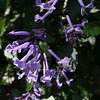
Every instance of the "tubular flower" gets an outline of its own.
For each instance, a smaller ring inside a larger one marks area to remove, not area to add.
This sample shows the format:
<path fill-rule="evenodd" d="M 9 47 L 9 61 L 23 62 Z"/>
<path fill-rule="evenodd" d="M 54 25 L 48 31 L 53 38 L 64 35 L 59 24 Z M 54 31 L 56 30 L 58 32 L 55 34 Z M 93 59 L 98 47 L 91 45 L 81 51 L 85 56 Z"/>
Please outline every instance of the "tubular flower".
<path fill-rule="evenodd" d="M 64 78 L 65 76 L 66 82 L 68 85 L 69 86 L 70 86 L 70 82 L 74 80 L 72 79 L 69 80 L 65 73 L 67 73 L 67 71 L 72 72 L 73 72 L 75 71 L 69 68 L 69 63 L 70 61 L 68 57 L 64 57 L 64 59 L 60 59 L 52 50 L 48 50 L 48 51 L 54 58 L 58 60 L 58 63 L 60 67 L 59 68 L 56 72 L 58 73 L 56 76 L 56 80 L 58 88 L 60 89 L 62 87 L 62 83 L 60 83 L 59 79 L 59 75 L 62 74 L 63 74 Z"/>
<path fill-rule="evenodd" d="M 18 99 L 25 100 L 30 100 L 30 98 L 33 100 L 40 100 L 40 98 L 39 98 L 41 95 L 42 91 L 39 91 L 38 87 L 39 89 L 39 85 L 35 83 L 31 85 L 33 85 L 33 87 L 32 91 L 24 93 L 25 94 L 21 94 L 23 95 L 19 97 L 15 97 L 14 100 L 20 100 Z"/>
<path fill-rule="evenodd" d="M 13 31 L 8 34 L 13 35 L 27 35 L 28 37 L 24 39 L 15 41 L 11 44 L 13 45 L 9 44 L 6 48 L 6 49 L 8 53 L 12 53 L 14 56 L 17 53 L 25 53 L 25 55 L 21 58 L 20 59 L 16 56 L 12 59 L 13 61 L 13 63 L 18 70 L 18 72 L 16 73 L 18 76 L 18 80 L 19 80 L 25 76 L 26 81 L 32 85 L 33 87 L 33 88 L 30 92 L 26 92 L 26 93 L 19 97 L 15 97 L 14 99 L 29 100 L 30 97 L 33 100 L 40 100 L 39 97 L 40 97 L 42 92 L 38 90 L 39 86 L 37 83 L 39 79 L 45 86 L 50 87 L 52 86 L 52 80 L 54 76 L 56 76 L 56 80 L 58 88 L 61 88 L 63 83 L 61 82 L 60 84 L 59 75 L 63 74 L 66 80 L 66 82 L 70 87 L 70 83 L 73 79 L 68 80 L 68 79 L 65 73 L 67 73 L 67 71 L 72 72 L 74 71 L 70 69 L 69 68 L 69 63 L 70 61 L 68 57 L 63 58 L 65 59 L 60 59 L 53 51 L 49 49 L 48 51 L 58 62 L 59 68 L 58 70 L 52 69 L 49 66 L 46 54 L 39 44 L 39 40 L 46 41 L 46 30 L 43 28 L 39 28 L 41 29 L 33 29 L 32 31 L 36 33 L 37 34 L 32 35 L 28 32 L 24 31 L 20 31 L 16 32 Z M 42 61 L 43 67 L 43 72 L 40 67 L 41 63 Z M 43 73 L 43 75 L 39 77 L 41 70 Z M 63 64 L 67 64 L 66 66 Z"/>
<path fill-rule="evenodd" d="M 57 9 L 54 7 L 55 5 L 58 1 L 59 0 L 51 0 L 45 3 L 42 3 L 41 0 L 37 0 L 35 1 L 36 5 L 36 6 L 40 7 L 40 12 L 44 12 L 42 11 L 46 9 L 47 11 L 42 17 L 38 14 L 36 14 L 34 18 L 35 18 L 35 22 L 39 21 L 37 20 L 42 20 L 43 23 L 44 21 L 44 19 L 53 12 L 53 10 Z"/>
<path fill-rule="evenodd" d="M 84 33 L 81 28 L 81 27 L 85 27 L 85 24 L 89 22 L 88 21 L 87 19 L 83 19 L 81 24 L 74 24 L 73 26 L 69 16 L 67 15 L 66 14 L 66 18 L 70 27 L 71 28 L 64 28 L 63 32 L 65 33 L 66 42 L 67 41 L 73 40 L 75 42 L 77 40 L 77 36 L 75 35 L 80 34 L 84 34 Z"/>
<path fill-rule="evenodd" d="M 95 1 L 93 0 L 91 0 L 89 4 L 85 6 L 82 0 L 78 0 L 79 3 L 81 7 L 81 15 L 84 16 L 86 12 L 85 11 L 86 8 L 94 8 L 93 2 Z"/>

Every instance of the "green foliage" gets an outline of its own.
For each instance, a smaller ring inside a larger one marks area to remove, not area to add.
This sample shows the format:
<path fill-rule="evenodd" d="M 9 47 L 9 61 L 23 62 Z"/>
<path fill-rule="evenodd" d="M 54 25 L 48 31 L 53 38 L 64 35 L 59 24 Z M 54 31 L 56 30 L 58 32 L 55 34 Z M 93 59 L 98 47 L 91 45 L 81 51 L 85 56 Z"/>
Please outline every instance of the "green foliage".
<path fill-rule="evenodd" d="M 32 85 L 27 82 L 26 83 L 26 91 L 30 91 L 32 89 Z"/>
<path fill-rule="evenodd" d="M 0 19 L 0 37 L 3 35 L 6 29 L 5 23 L 6 19 L 7 18 L 2 18 L 4 19 Z"/>
<path fill-rule="evenodd" d="M 86 26 L 84 30 L 85 34 L 85 35 L 89 37 L 90 36 L 98 36 L 100 33 L 100 22 L 96 21 L 92 21 L 94 22 L 91 22 Z"/>
<path fill-rule="evenodd" d="M 10 2 L 10 0 L 0 0 L 0 15 L 2 15 L 6 10 Z"/>

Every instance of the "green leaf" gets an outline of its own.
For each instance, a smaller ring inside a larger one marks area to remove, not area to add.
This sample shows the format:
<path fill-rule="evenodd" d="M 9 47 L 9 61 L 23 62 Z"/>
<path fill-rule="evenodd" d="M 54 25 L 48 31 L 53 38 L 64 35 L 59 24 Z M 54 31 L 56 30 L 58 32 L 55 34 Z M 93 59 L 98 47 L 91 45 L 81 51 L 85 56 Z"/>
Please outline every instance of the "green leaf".
<path fill-rule="evenodd" d="M 50 97 L 46 99 L 41 99 L 44 100 L 55 100 L 53 96 L 51 95 Z"/>
<path fill-rule="evenodd" d="M 94 46 L 96 42 L 96 38 L 94 37 L 89 37 L 88 39 L 90 44 L 93 46 Z"/>
<path fill-rule="evenodd" d="M 12 59 L 13 57 L 13 55 L 9 53 L 8 54 L 5 48 L 4 53 L 4 54 L 7 58 Z"/>
<path fill-rule="evenodd" d="M 11 68 L 11 64 L 8 64 L 6 68 L 6 72 L 8 73 L 9 71 L 13 71 L 12 66 Z"/>
<path fill-rule="evenodd" d="M 0 13 L 2 13 L 3 14 L 6 10 L 7 9 L 10 2 L 10 0 L 0 0 Z"/>
<path fill-rule="evenodd" d="M 79 0 L 68 0 L 67 6 L 67 10 L 71 19 L 75 20 L 75 17 L 77 17 L 77 15 L 81 15 L 81 7 L 78 1 Z M 90 0 L 82 0 L 85 6 L 86 5 L 90 3 Z M 91 9 L 86 9 L 86 11 L 89 15 L 89 10 Z"/>
<path fill-rule="evenodd" d="M 91 22 L 88 24 L 87 25 L 84 29 L 85 30 L 83 30 L 86 36 L 90 36 L 91 37 L 96 36 L 100 34 L 100 22 L 92 21 L 94 22 Z"/>
<path fill-rule="evenodd" d="M 92 93 L 87 91 L 85 88 L 85 87 L 77 85 L 79 86 L 76 86 L 80 89 L 81 93 L 81 94 L 84 98 L 84 100 L 87 99 L 85 100 L 90 100 L 91 96 L 92 98 Z"/>
<path fill-rule="evenodd" d="M 6 29 L 5 23 L 6 19 L 4 18 L 2 19 L 0 19 L 0 37 L 3 35 Z"/>
<path fill-rule="evenodd" d="M 48 44 L 45 42 L 41 42 L 40 40 L 39 44 L 41 48 L 41 49 L 45 50 L 48 50 L 50 48 Z M 51 55 L 46 51 L 45 52 L 47 57 Z"/>
<path fill-rule="evenodd" d="M 96 7 L 95 7 L 89 11 L 91 12 L 89 13 L 98 13 L 96 12 L 100 11 L 100 9 L 96 9 Z"/>
<path fill-rule="evenodd" d="M 31 90 L 33 86 L 32 87 L 31 83 L 29 84 L 26 80 L 26 91 L 30 91 Z"/>

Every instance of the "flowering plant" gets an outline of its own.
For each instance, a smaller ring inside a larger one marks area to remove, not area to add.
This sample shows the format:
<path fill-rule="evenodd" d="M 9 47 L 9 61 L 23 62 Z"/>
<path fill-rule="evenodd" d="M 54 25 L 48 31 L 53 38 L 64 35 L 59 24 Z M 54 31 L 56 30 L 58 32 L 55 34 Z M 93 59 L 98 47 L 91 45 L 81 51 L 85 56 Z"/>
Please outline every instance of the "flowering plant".
<path fill-rule="evenodd" d="M 18 15 L 12 20 L 10 21 L 10 25 L 7 26 L 9 27 L 16 27 L 16 23 L 15 26 L 12 25 L 13 23 L 18 21 L 20 22 L 20 26 L 24 26 L 23 23 L 25 22 L 27 23 L 25 27 L 20 28 L 18 29 L 14 29 L 18 31 L 15 31 L 10 29 L 11 33 L 10 31 L 8 34 L 10 38 L 14 37 L 12 40 L 6 47 L 7 54 L 9 54 L 13 57 L 10 59 L 12 59 L 11 63 L 13 62 L 15 73 L 16 71 L 17 78 L 16 80 L 20 81 L 25 78 L 26 84 L 28 84 L 31 88 L 28 90 L 24 90 L 22 94 L 14 96 L 14 100 L 40 100 L 44 95 L 44 91 L 41 89 L 45 88 L 49 88 L 53 89 L 58 88 L 59 92 L 63 87 L 68 85 L 69 90 L 72 92 L 70 88 L 73 83 L 75 82 L 75 78 L 76 76 L 73 77 L 72 75 L 77 72 L 76 69 L 77 64 L 78 66 L 77 55 L 81 56 L 80 47 L 84 44 L 81 44 L 83 40 L 82 40 L 85 34 L 84 28 L 88 25 L 90 21 L 89 18 L 89 11 L 94 8 L 94 0 L 89 0 L 89 2 L 85 2 L 84 0 L 80 0 L 74 1 L 76 5 L 75 6 L 79 5 L 78 11 L 80 12 L 74 18 L 76 17 L 76 21 L 73 21 L 73 15 L 71 15 L 70 10 L 68 4 L 72 4 L 73 0 L 69 1 L 70 0 L 43 0 L 35 0 L 34 3 L 35 3 L 32 7 L 36 10 L 31 10 L 30 6 L 29 9 L 24 9 L 25 13 L 23 13 L 24 11 L 18 10 L 18 12 L 13 12 L 13 15 L 14 14 Z M 31 20 L 30 22 L 25 19 L 29 18 L 29 16 Z M 30 15 L 32 14 L 32 20 L 30 16 Z M 16 14 L 20 12 L 22 12 L 20 14 Z M 82 21 L 80 23 L 80 17 Z M 11 10 L 12 11 L 12 8 L 8 8 Z M 45 46 L 41 45 L 45 44 Z M 16 6 L 15 9 L 17 9 Z M 60 7 L 58 6 L 61 5 Z M 29 12 L 26 11 L 28 10 Z M 48 25 L 50 26 L 45 26 Z"/>

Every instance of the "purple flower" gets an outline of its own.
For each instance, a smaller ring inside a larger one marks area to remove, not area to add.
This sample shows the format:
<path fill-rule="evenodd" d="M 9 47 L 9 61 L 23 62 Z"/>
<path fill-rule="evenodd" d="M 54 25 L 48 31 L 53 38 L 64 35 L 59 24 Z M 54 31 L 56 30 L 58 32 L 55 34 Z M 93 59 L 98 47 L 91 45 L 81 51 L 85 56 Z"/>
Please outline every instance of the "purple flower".
<path fill-rule="evenodd" d="M 30 70 L 26 78 L 27 82 L 29 83 L 33 82 L 37 82 L 38 78 L 38 75 L 39 71 L 37 70 L 35 70 L 33 74 Z"/>
<path fill-rule="evenodd" d="M 49 49 L 48 52 L 57 60 L 59 65 L 59 68 L 56 72 L 54 69 L 50 69 L 48 63 L 46 55 L 44 51 L 45 50 L 42 50 L 39 44 L 39 42 L 38 40 L 40 39 L 44 41 L 46 41 L 46 30 L 43 28 L 39 28 L 41 29 L 33 29 L 32 31 L 38 34 L 32 35 L 24 39 L 15 41 L 11 44 L 13 45 L 9 44 L 6 48 L 7 52 L 10 53 L 12 52 L 13 56 L 18 50 L 18 53 L 25 53 L 27 50 L 27 52 L 24 57 L 23 56 L 20 60 L 19 58 L 15 56 L 13 59 L 15 67 L 16 67 L 20 70 L 17 72 L 18 78 L 18 80 L 22 78 L 24 77 L 22 76 L 26 76 L 26 78 L 25 78 L 27 82 L 32 84 L 33 88 L 30 92 L 26 92 L 26 93 L 19 97 L 15 97 L 14 99 L 29 100 L 29 99 L 36 100 L 40 100 L 39 97 L 40 97 L 42 92 L 40 91 L 39 90 L 39 85 L 37 83 L 39 77 L 38 77 L 41 70 L 39 67 L 42 60 L 43 62 L 43 74 L 44 75 L 40 76 L 40 81 L 46 85 L 47 87 L 51 87 L 52 86 L 52 82 L 51 82 L 54 76 L 56 75 L 56 80 L 58 88 L 60 88 L 62 87 L 62 83 L 60 83 L 59 79 L 59 75 L 62 74 L 65 78 L 68 85 L 70 85 L 70 83 L 72 80 L 71 78 L 69 81 L 65 73 L 67 73 L 67 71 L 72 72 L 74 71 L 69 68 L 69 63 L 70 61 L 68 57 L 63 58 L 65 59 L 60 59 L 53 51 Z M 51 0 L 44 4 L 44 9 L 47 9 L 48 11 L 49 12 L 45 13 L 43 17 L 39 17 L 42 19 L 46 18 L 51 12 L 51 10 L 49 8 L 50 5 L 50 8 L 52 4 L 52 7 L 56 4 L 58 0 Z M 15 32 L 13 31 L 8 34 L 13 35 L 29 35 L 31 34 L 25 31 L 21 31 Z M 39 5 L 41 5 L 41 1 L 40 0 L 36 0 L 36 4 Z M 85 20 L 80 24 L 83 25 L 83 27 L 86 22 L 86 20 Z M 77 26 L 72 26 L 73 28 Z M 33 58 L 30 57 L 34 56 L 33 57 Z M 40 59 L 44 58 L 43 59 L 43 60 Z M 28 41 L 30 42 L 27 42 Z"/>
<path fill-rule="evenodd" d="M 59 90 L 62 86 L 62 83 L 60 83 L 59 78 L 59 71 L 57 75 L 56 82 Z"/>
<path fill-rule="evenodd" d="M 39 21 L 37 20 L 42 20 L 43 23 L 44 21 L 44 19 L 53 12 L 53 10 L 57 9 L 54 7 L 55 5 L 58 1 L 59 0 L 51 0 L 45 3 L 41 3 L 41 0 L 36 0 L 36 5 L 40 7 L 40 11 L 41 13 L 44 9 L 49 10 L 41 17 L 39 14 L 35 15 L 34 19 L 35 17 L 35 22 Z"/>
<path fill-rule="evenodd" d="M 84 34 L 84 33 L 81 28 L 82 27 L 84 27 L 87 22 L 88 24 L 88 20 L 87 19 L 83 19 L 81 24 L 76 24 L 72 25 L 72 23 L 68 15 L 66 15 L 66 18 L 70 27 L 71 28 L 64 28 L 64 30 L 63 30 L 65 34 L 66 41 L 71 40 L 76 41 L 77 39 L 76 33 L 77 34 Z"/>
<path fill-rule="evenodd" d="M 45 3 L 41 3 L 41 0 L 36 0 L 36 5 L 40 7 L 40 12 L 41 12 L 45 9 L 50 10 L 54 10 L 57 9 L 53 6 L 57 3 L 55 2 L 54 4 L 54 1 L 54 0 L 52 0 L 49 1 Z M 57 1 L 59 0 L 55 0 L 56 1 Z"/>
<path fill-rule="evenodd" d="M 74 70 L 70 69 L 69 68 L 69 63 L 70 61 L 68 57 L 65 57 L 61 60 L 57 62 L 59 63 L 62 68 L 63 66 L 63 70 L 61 71 L 64 76 L 66 80 L 66 82 L 70 87 L 70 82 L 74 80 L 72 79 L 68 80 L 68 78 L 65 73 L 66 71 L 66 74 L 68 70 L 70 72 L 74 72 Z M 65 64 L 66 64 L 66 65 L 65 66 Z"/>
<path fill-rule="evenodd" d="M 44 52 L 43 54 L 44 59 L 43 64 L 43 75 L 40 79 L 42 83 L 46 83 L 47 86 L 50 87 L 52 86 L 51 79 L 52 81 L 52 78 L 55 74 L 55 70 L 50 70 L 48 64 L 47 60 L 46 55 Z"/>
<path fill-rule="evenodd" d="M 33 32 L 38 33 L 40 33 L 38 35 L 42 36 L 40 35 L 43 35 L 46 30 L 45 28 L 40 28 L 38 29 L 32 29 Z M 37 34 L 35 34 L 36 36 Z"/>
<path fill-rule="evenodd" d="M 74 80 L 72 79 L 68 80 L 68 78 L 63 70 L 62 73 L 64 76 L 66 80 L 66 82 L 68 85 L 69 86 L 70 86 L 70 82 Z"/>
<path fill-rule="evenodd" d="M 72 79 L 68 80 L 67 75 L 66 77 L 65 71 L 67 74 L 67 71 L 71 72 L 75 72 L 75 71 L 69 68 L 69 64 L 70 60 L 68 57 L 63 57 L 65 58 L 61 59 L 51 50 L 48 50 L 48 51 L 54 58 L 58 60 L 58 63 L 60 67 L 57 71 L 58 71 L 58 73 L 56 77 L 56 79 L 57 85 L 59 89 L 62 87 L 62 83 L 60 83 L 59 78 L 59 74 L 61 74 L 61 72 L 64 76 L 66 80 L 66 82 L 68 85 L 69 86 L 70 86 L 70 82 L 74 80 Z"/>
<path fill-rule="evenodd" d="M 31 56 L 33 53 L 33 48 L 30 48 L 30 49 L 26 55 L 20 60 L 16 57 L 13 58 L 14 64 L 16 67 L 20 68 L 20 70 L 23 70 L 25 68 L 26 64 L 26 62 L 30 55 Z"/>
<path fill-rule="evenodd" d="M 14 66 L 15 64 L 18 69 L 19 67 L 19 69 L 24 71 L 22 74 L 18 73 L 17 72 L 18 78 L 19 79 L 21 79 L 25 74 L 27 76 L 26 80 L 30 83 L 33 82 L 37 82 L 38 78 L 38 73 L 39 73 L 38 69 L 40 66 L 40 61 L 41 60 L 37 61 L 39 59 L 40 55 L 40 54 L 37 56 L 36 56 L 32 59 L 26 63 L 26 62 L 30 55 L 31 56 L 33 53 L 33 48 L 30 48 L 30 49 L 26 55 L 20 60 L 16 57 L 13 58 L 14 64 Z"/>
<path fill-rule="evenodd" d="M 26 63 L 27 66 L 31 71 L 32 72 L 36 71 L 40 66 L 40 61 L 42 60 L 37 60 L 40 58 L 41 54 L 39 52 L 38 56 L 36 56 L 32 59 Z M 36 55 L 37 55 L 37 54 L 36 53 Z"/>
<path fill-rule="evenodd" d="M 62 67 L 63 67 L 63 71 L 65 72 L 69 71 L 70 72 L 74 72 L 74 70 L 70 69 L 69 70 L 69 65 L 70 59 L 67 57 L 65 57 L 59 61 L 58 60 L 58 64 Z"/>
<path fill-rule="evenodd" d="M 15 97 L 14 100 L 19 100 L 20 99 L 24 100 L 24 98 L 22 98 L 30 93 L 28 92 L 25 93 L 21 95 L 23 96 L 17 97 Z"/>
<path fill-rule="evenodd" d="M 14 64 L 15 66 L 21 70 L 23 70 L 25 68 L 26 64 L 25 62 L 20 60 L 16 57 L 13 58 Z"/>
<path fill-rule="evenodd" d="M 41 20 L 41 16 L 38 14 L 36 14 L 34 18 L 34 21 L 37 22 L 39 20 Z"/>
<path fill-rule="evenodd" d="M 38 33 L 38 34 L 33 35 L 38 37 L 36 38 L 42 39 L 40 40 L 46 41 L 47 40 L 46 37 L 46 30 L 43 28 L 39 28 L 41 29 L 32 29 L 33 32 Z"/>
<path fill-rule="evenodd" d="M 85 26 L 88 22 L 88 20 L 84 18 L 83 20 L 82 18 L 82 22 L 79 24 L 75 24 L 71 25 L 75 28 L 76 27 L 85 27 Z"/>
<path fill-rule="evenodd" d="M 35 2 L 37 6 L 40 6 L 41 4 L 41 0 L 36 0 Z"/>
<path fill-rule="evenodd" d="M 16 32 L 13 31 L 9 32 L 9 35 L 30 35 L 30 33 L 26 31 L 20 31 Z"/>
<path fill-rule="evenodd" d="M 14 41 L 11 46 L 11 44 L 10 44 L 6 46 L 6 49 L 8 53 L 11 53 L 13 49 L 19 46 L 19 43 L 16 41 Z"/>
<path fill-rule="evenodd" d="M 53 51 L 49 49 L 48 51 L 53 57 L 59 61 L 60 60 L 61 60 Z"/>
<path fill-rule="evenodd" d="M 82 29 L 81 31 L 80 25 L 77 25 L 76 27 L 72 25 L 72 23 L 68 15 L 66 15 L 66 18 L 69 24 L 70 28 L 70 30 L 69 28 L 67 32 L 70 33 L 75 31 L 76 34 L 81 33 L 79 34 L 83 34 Z"/>
<path fill-rule="evenodd" d="M 70 61 L 68 57 L 63 57 L 65 58 L 57 62 L 60 64 L 63 63 L 69 64 Z"/>
<path fill-rule="evenodd" d="M 38 87 L 39 89 L 39 85 L 35 83 L 33 83 L 33 88 L 35 96 L 35 99 L 32 100 L 41 100 L 39 98 L 43 92 L 41 91 L 39 91 Z"/>
<path fill-rule="evenodd" d="M 20 81 L 21 77 L 22 79 L 25 74 L 25 72 L 24 72 L 20 74 L 19 72 L 15 74 L 19 75 L 18 76 L 18 81 L 19 79 Z"/>
<path fill-rule="evenodd" d="M 17 40 L 18 43 L 22 43 L 28 41 L 29 40 L 29 36 L 28 38 L 26 38 L 22 40 Z"/>
<path fill-rule="evenodd" d="M 23 95 L 19 97 L 15 97 L 14 100 L 20 100 L 18 99 L 25 100 L 31 100 L 29 99 L 36 100 L 41 100 L 39 98 L 41 95 L 42 91 L 39 91 L 38 87 L 39 89 L 39 85 L 35 83 L 33 85 L 33 90 L 29 91 L 31 92 L 27 92 L 23 94 L 21 94 Z"/>
<path fill-rule="evenodd" d="M 48 87 L 51 87 L 52 85 L 51 81 L 54 75 L 55 75 L 55 70 L 45 70 L 45 72 L 42 77 L 42 75 L 40 79 L 42 83 L 46 83 L 46 84 Z M 53 71 L 53 72 L 52 72 Z M 52 74 L 53 73 L 53 74 Z"/>
<path fill-rule="evenodd" d="M 31 71 L 32 72 L 36 71 L 40 66 L 40 61 L 36 62 L 30 61 L 27 63 L 27 66 Z"/>
<path fill-rule="evenodd" d="M 55 10 L 56 9 L 53 5 L 49 5 L 51 4 L 47 2 L 47 3 L 44 4 L 44 9 L 51 10 Z M 41 11 L 40 10 L 40 12 L 41 12 Z"/>
<path fill-rule="evenodd" d="M 34 19 L 35 17 L 35 22 L 39 21 L 37 20 L 42 20 L 43 23 L 44 21 L 44 20 L 51 12 L 52 14 L 52 10 L 47 11 L 42 17 L 38 14 L 36 15 L 35 15 Z"/>
<path fill-rule="evenodd" d="M 86 12 L 85 11 L 86 8 L 94 8 L 93 1 L 95 0 L 91 0 L 91 2 L 87 5 L 85 6 L 82 0 L 78 0 L 78 1 L 81 6 L 81 15 L 84 16 Z"/>
<path fill-rule="evenodd" d="M 7 52 L 10 53 L 13 51 L 13 53 L 11 54 L 15 55 L 18 49 L 18 53 L 20 53 L 22 49 L 23 49 L 27 48 L 30 43 L 28 42 L 21 44 L 23 45 L 18 45 L 20 44 L 16 41 L 14 41 L 12 45 L 10 43 L 6 48 Z"/>

